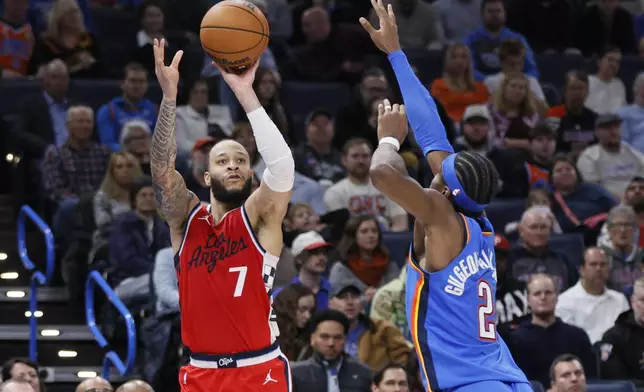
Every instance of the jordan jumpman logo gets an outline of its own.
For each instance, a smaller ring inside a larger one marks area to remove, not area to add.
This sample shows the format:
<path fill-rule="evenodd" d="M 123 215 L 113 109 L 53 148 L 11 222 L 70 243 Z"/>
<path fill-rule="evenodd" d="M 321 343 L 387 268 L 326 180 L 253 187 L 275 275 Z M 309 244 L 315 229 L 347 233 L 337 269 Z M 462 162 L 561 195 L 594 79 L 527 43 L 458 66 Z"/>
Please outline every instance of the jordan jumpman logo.
<path fill-rule="evenodd" d="M 270 382 L 275 382 L 275 383 L 279 382 L 271 377 L 271 373 L 272 369 L 269 369 L 268 373 L 264 382 L 263 381 L 263 385 L 265 385 Z"/>

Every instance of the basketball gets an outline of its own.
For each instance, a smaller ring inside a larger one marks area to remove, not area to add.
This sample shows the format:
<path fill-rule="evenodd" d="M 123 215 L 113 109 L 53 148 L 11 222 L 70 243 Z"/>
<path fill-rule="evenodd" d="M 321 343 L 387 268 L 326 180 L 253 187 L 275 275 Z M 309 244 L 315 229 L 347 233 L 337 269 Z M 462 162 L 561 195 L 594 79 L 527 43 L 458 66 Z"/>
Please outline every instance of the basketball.
<path fill-rule="evenodd" d="M 269 25 L 263 13 L 256 5 L 244 0 L 225 0 L 215 5 L 206 13 L 201 22 L 200 35 L 201 44 L 204 49 L 212 58 L 214 62 L 229 72 L 239 73 L 253 65 L 267 46 L 269 39 Z"/>

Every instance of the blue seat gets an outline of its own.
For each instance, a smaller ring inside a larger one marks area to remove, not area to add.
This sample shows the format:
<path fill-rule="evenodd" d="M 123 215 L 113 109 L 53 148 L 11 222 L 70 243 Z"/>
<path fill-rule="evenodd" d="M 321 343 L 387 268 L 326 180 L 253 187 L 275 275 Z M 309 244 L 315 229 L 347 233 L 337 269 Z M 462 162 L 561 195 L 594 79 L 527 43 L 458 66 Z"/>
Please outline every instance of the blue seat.
<path fill-rule="evenodd" d="M 555 106 L 561 104 L 561 96 L 557 87 L 549 83 L 541 83 L 541 87 L 544 93 L 546 101 L 550 107 Z"/>
<path fill-rule="evenodd" d="M 392 259 L 402 268 L 407 260 L 410 245 L 412 238 L 412 232 L 385 232 L 383 235 L 383 244 L 388 250 Z"/>
<path fill-rule="evenodd" d="M 531 380 L 530 382 L 534 392 L 544 392 L 545 390 L 542 384 L 538 381 Z"/>
<path fill-rule="evenodd" d="M 508 200 L 498 199 L 500 200 L 495 200 L 487 207 L 487 215 L 496 233 L 504 233 L 505 227 L 508 223 L 519 221 L 525 208 L 525 199 L 506 199 Z"/>
<path fill-rule="evenodd" d="M 625 380 L 607 381 L 609 380 L 589 380 L 588 385 L 587 392 L 636 392 L 636 388 L 632 382 Z"/>
<path fill-rule="evenodd" d="M 11 115 L 16 113 L 23 98 L 39 92 L 41 90 L 41 86 L 38 82 L 31 80 L 2 80 L 2 94 L 0 94 L 0 117 L 4 117 L 6 115 Z"/>
<path fill-rule="evenodd" d="M 572 263 L 578 267 L 583 263 L 583 253 L 585 249 L 583 236 L 581 234 L 573 233 L 567 234 L 557 234 L 551 236 L 548 246 L 550 249 L 566 255 Z"/>

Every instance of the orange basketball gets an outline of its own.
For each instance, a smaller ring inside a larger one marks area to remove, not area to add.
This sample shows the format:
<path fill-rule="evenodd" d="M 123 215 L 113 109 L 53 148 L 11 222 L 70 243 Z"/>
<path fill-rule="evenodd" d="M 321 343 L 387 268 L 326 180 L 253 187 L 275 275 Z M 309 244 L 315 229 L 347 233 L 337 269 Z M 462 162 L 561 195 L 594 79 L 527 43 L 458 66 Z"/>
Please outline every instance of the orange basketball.
<path fill-rule="evenodd" d="M 269 28 L 268 23 L 263 13 L 256 5 L 244 0 L 225 0 L 215 5 L 206 13 L 201 22 L 200 37 L 203 48 L 212 58 L 214 62 L 230 72 L 240 72 L 254 64 L 267 46 L 269 39 Z"/>

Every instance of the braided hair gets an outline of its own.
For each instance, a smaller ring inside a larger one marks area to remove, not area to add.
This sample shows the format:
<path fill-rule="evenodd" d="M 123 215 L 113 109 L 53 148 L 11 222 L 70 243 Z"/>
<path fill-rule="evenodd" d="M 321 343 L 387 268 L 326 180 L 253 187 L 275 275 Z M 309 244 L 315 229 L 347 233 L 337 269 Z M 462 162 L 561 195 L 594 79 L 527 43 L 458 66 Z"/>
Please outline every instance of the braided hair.
<path fill-rule="evenodd" d="M 499 174 L 491 161 L 484 156 L 477 153 L 463 151 L 458 153 L 454 161 L 454 169 L 466 195 L 472 200 L 480 204 L 488 204 L 497 193 L 499 186 Z M 466 213 L 466 215 L 477 215 L 470 213 Z"/>

